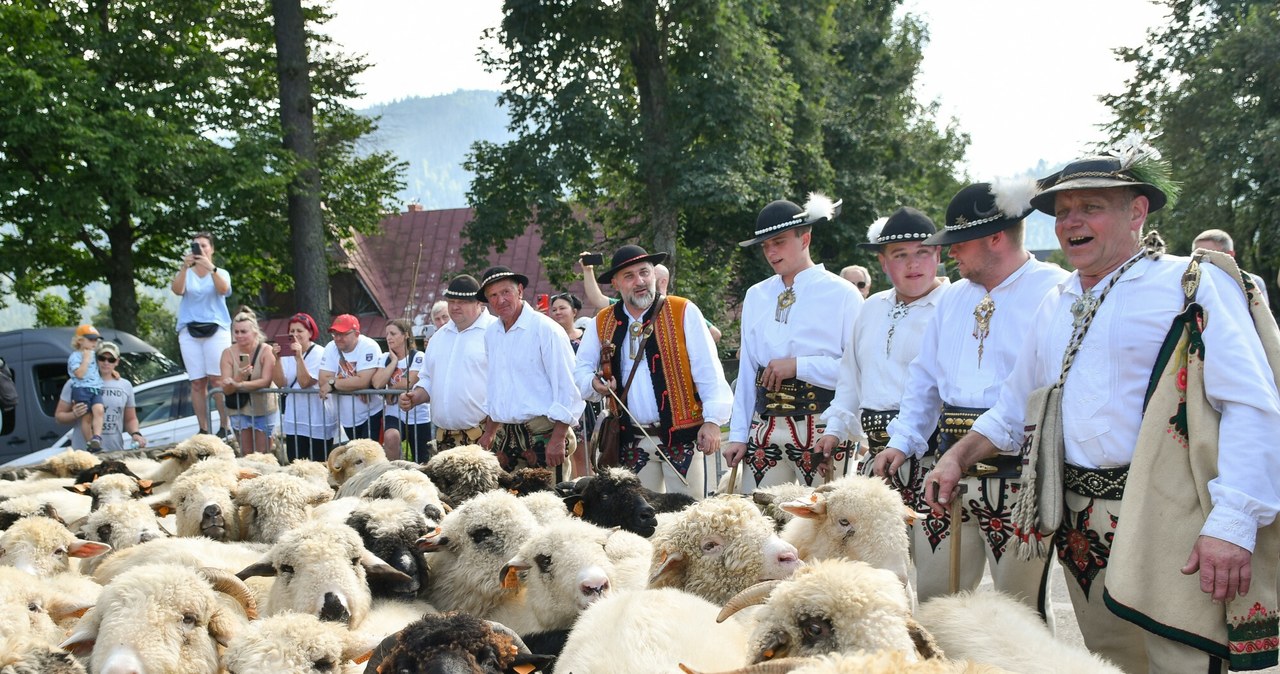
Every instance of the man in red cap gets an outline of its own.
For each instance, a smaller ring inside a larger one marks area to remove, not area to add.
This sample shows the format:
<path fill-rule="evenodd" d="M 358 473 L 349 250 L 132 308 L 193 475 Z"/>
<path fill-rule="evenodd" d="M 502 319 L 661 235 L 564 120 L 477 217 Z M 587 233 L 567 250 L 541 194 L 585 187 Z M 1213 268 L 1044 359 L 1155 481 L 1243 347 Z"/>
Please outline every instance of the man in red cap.
<path fill-rule="evenodd" d="M 373 375 L 383 362 L 381 349 L 374 340 L 361 334 L 359 320 L 351 314 L 342 314 L 335 318 L 329 330 L 332 339 L 323 352 L 320 375 L 320 398 L 325 399 L 333 392 L 341 393 L 370 388 Z M 338 397 L 337 402 L 340 423 L 348 439 L 364 438 L 377 440 L 381 429 L 383 406 L 381 397 L 364 395 L 343 395 Z"/>
<path fill-rule="evenodd" d="M 704 463 L 695 459 L 697 452 L 708 455 L 720 450 L 720 426 L 730 420 L 733 399 L 719 361 L 713 339 L 699 308 L 687 299 L 662 294 L 656 265 L 666 258 L 666 252 L 648 254 L 642 247 L 628 244 L 615 251 L 610 269 L 598 276 L 598 283 L 610 283 L 618 292 L 622 301 L 601 310 L 584 334 L 578 350 L 574 378 L 585 399 L 606 401 L 621 421 L 619 463 L 637 474 L 645 487 L 662 493 L 683 492 L 700 499 L 707 491 Z M 613 376 L 605 379 L 599 373 L 606 361 Z M 612 396 L 619 397 L 628 409 L 622 410 Z"/>

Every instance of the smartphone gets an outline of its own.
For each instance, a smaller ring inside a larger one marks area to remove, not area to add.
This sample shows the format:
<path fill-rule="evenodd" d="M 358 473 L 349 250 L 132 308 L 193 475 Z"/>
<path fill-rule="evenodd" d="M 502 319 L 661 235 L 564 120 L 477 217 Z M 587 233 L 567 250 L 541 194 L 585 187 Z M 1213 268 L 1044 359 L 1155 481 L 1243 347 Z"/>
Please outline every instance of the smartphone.
<path fill-rule="evenodd" d="M 274 337 L 274 341 L 280 346 L 280 356 L 292 356 L 294 353 L 294 345 L 292 335 L 286 333 L 282 334 L 279 334 Z"/>
<path fill-rule="evenodd" d="M 191 251 L 192 255 L 202 255 L 203 251 L 201 245 L 196 241 L 191 241 Z"/>
<path fill-rule="evenodd" d="M 583 266 L 601 266 L 603 263 L 603 255 L 599 253 L 585 253 L 580 256 L 580 261 Z"/>
<path fill-rule="evenodd" d="M 239 354 L 238 357 L 240 366 L 244 366 L 248 365 L 249 361 L 249 355 L 245 354 Z"/>
<path fill-rule="evenodd" d="M 549 294 L 543 293 L 537 295 L 537 310 L 546 314 L 549 310 Z"/>

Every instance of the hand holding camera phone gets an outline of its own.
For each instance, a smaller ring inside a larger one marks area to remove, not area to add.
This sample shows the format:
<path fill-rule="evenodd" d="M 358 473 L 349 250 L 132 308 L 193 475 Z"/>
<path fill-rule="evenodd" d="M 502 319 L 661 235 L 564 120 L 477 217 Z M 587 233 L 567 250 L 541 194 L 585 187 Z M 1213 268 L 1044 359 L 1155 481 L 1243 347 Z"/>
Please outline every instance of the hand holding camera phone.
<path fill-rule="evenodd" d="M 603 265 L 603 255 L 599 253 L 582 253 L 580 257 L 580 264 L 585 267 L 595 267 Z"/>
<path fill-rule="evenodd" d="M 203 251 L 201 246 L 198 241 L 191 241 L 191 254 L 194 256 L 198 256 L 203 255 Z"/>
<path fill-rule="evenodd" d="M 248 354 L 239 354 L 238 357 L 240 369 L 240 372 L 247 381 L 251 373 L 250 358 Z"/>

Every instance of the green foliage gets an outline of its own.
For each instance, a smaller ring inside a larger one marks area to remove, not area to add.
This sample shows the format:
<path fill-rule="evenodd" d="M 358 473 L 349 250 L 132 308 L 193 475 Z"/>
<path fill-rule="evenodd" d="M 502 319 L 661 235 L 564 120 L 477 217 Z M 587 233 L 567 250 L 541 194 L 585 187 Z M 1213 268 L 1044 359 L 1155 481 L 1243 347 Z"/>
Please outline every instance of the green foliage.
<path fill-rule="evenodd" d="M 161 352 L 166 356 L 178 363 L 182 362 L 178 338 L 175 328 L 177 320 L 175 314 L 167 309 L 163 302 L 147 294 L 139 294 L 140 311 L 138 315 L 134 334 Z M 103 304 L 98 306 L 91 319 L 91 323 L 100 329 L 115 327 L 109 304 Z"/>
<path fill-rule="evenodd" d="M 914 17 L 894 18 L 897 1 L 813 0 L 746 2 L 739 0 L 624 0 L 614 3 L 531 0 L 507 0 L 504 21 L 481 56 L 491 69 L 504 73 L 506 89 L 500 100 L 511 110 L 512 142 L 475 144 L 466 167 L 476 174 L 468 196 L 476 210 L 464 252 L 471 268 L 482 267 L 490 250 L 500 250 L 536 219 L 543 238 L 542 260 L 557 283 L 569 278 L 576 254 L 601 235 L 605 251 L 624 241 L 639 240 L 646 248 L 671 252 L 677 286 L 707 308 L 723 306 L 723 296 L 770 273 L 758 254 L 732 245 L 747 236 L 760 208 L 777 198 L 803 202 L 809 190 L 845 199 L 845 216 L 815 234 L 815 258 L 844 264 L 875 259 L 851 254 L 874 218 L 906 202 L 938 214 L 959 185 L 954 172 L 968 139 L 951 127 L 940 130 L 930 121 L 934 110 L 918 103 L 911 94 L 926 34 Z"/>
<path fill-rule="evenodd" d="M 78 299 L 51 292 L 44 292 L 34 298 L 33 304 L 36 311 L 35 328 L 79 325 L 81 313 L 80 308 L 84 302 L 82 296 Z"/>
<path fill-rule="evenodd" d="M 1162 0 L 1169 10 L 1169 22 L 1152 30 L 1143 46 L 1118 53 L 1138 71 L 1123 93 L 1102 99 L 1116 112 L 1117 120 L 1108 130 L 1117 138 L 1135 130 L 1157 138 L 1156 144 L 1173 166 L 1174 178 L 1182 183 L 1182 194 L 1177 204 L 1151 218 L 1173 252 L 1187 254 L 1196 235 L 1207 228 L 1221 228 L 1233 236 L 1240 265 L 1266 279 L 1270 296 L 1280 301 L 1274 281 L 1280 262 L 1280 134 L 1280 7 L 1274 2 L 1247 0 Z"/>
<path fill-rule="evenodd" d="M 285 210 L 287 186 L 298 167 L 282 148 L 277 111 L 273 42 L 268 4 L 243 0 L 136 0 L 118 3 L 59 0 L 13 0 L 0 5 L 0 123 L 0 222 L 7 226 L 0 238 L 0 272 L 13 279 L 16 298 L 27 302 L 46 286 L 106 280 L 112 289 L 112 314 L 121 329 L 131 329 L 139 311 L 135 284 L 160 287 L 168 283 L 193 231 L 210 230 L 220 239 L 218 264 L 232 268 L 237 284 L 258 289 L 266 280 L 287 286 L 289 249 Z M 364 68 L 359 62 L 335 53 L 322 36 L 314 35 L 312 83 L 324 141 L 320 160 L 329 236 L 336 242 L 354 227 L 376 228 L 377 216 L 398 187 L 397 166 L 387 154 L 356 160 L 353 146 L 374 122 L 357 117 L 338 102 L 352 93 L 352 77 Z M 309 10 L 313 23 L 326 19 L 323 6 Z M 325 251 L 316 251 L 317 264 L 325 264 Z"/>

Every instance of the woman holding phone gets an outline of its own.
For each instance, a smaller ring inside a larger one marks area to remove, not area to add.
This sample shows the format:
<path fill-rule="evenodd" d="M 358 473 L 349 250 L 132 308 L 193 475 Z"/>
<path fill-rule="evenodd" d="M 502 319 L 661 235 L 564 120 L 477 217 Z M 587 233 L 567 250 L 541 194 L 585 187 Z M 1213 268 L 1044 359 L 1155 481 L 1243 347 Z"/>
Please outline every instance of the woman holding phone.
<path fill-rule="evenodd" d="M 319 335 L 318 325 L 308 313 L 298 313 L 291 317 L 288 324 L 288 334 L 280 337 L 272 348 L 279 361 L 273 377 L 275 387 L 310 391 L 285 397 L 283 404 L 282 423 L 287 460 L 307 459 L 323 462 L 327 460 L 333 438 L 337 436 L 338 417 L 333 398 L 321 400 L 318 394 L 320 368 L 324 349 L 315 342 Z"/>
<path fill-rule="evenodd" d="M 233 411 L 230 421 L 231 428 L 237 433 L 242 454 L 271 452 L 270 437 L 273 431 L 276 412 L 276 400 L 273 394 L 252 392 L 271 386 L 276 366 L 273 349 L 267 347 L 254 311 L 242 306 L 232 322 L 233 343 L 223 353 L 221 359 L 221 384 L 228 405 Z"/>
<path fill-rule="evenodd" d="M 387 324 L 385 335 L 388 351 L 385 365 L 374 373 L 371 388 L 389 388 L 396 396 L 388 396 L 383 417 L 383 445 L 388 459 L 395 460 L 402 458 L 402 442 L 407 441 L 412 452 L 414 461 L 425 463 L 429 458 L 427 443 L 432 439 L 429 408 L 427 404 L 418 405 L 407 411 L 401 411 L 398 404 L 399 394 L 411 389 L 416 385 L 419 371 L 424 359 L 424 353 L 415 349 L 410 322 L 405 319 L 396 319 Z"/>
<path fill-rule="evenodd" d="M 192 400 L 201 432 L 208 433 L 210 428 L 208 405 L 209 378 L 221 376 L 220 360 L 224 351 L 231 344 L 231 322 L 226 300 L 232 291 L 228 271 L 216 267 L 213 261 L 214 249 L 213 236 L 205 231 L 193 235 L 190 251 L 182 257 L 182 265 L 171 280 L 171 291 L 182 298 L 178 307 L 177 328 L 182 359 L 191 385 Z M 220 396 L 216 401 L 220 419 L 220 434 L 225 438 L 229 432 L 227 411 Z"/>

